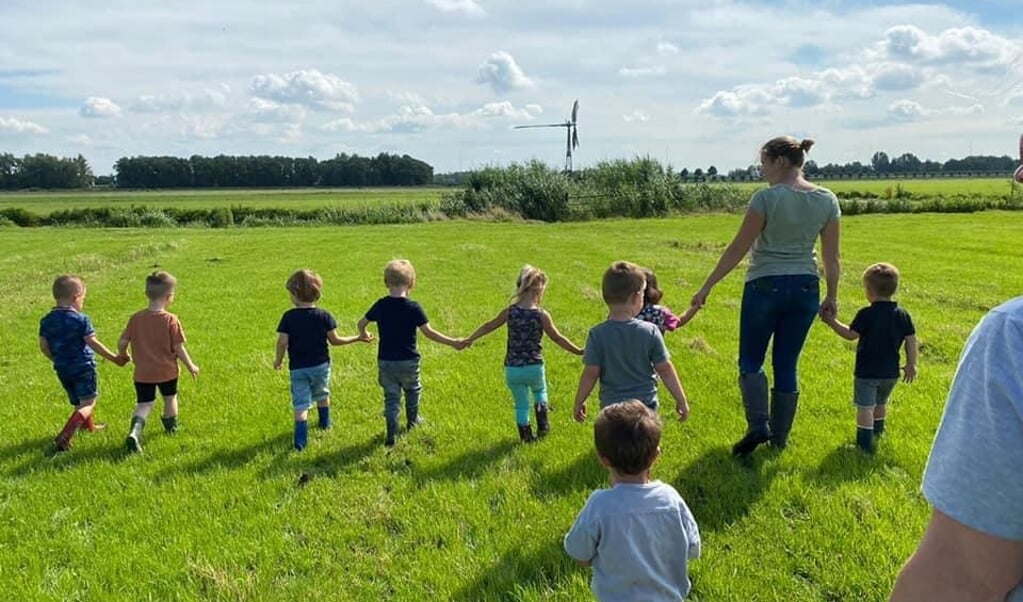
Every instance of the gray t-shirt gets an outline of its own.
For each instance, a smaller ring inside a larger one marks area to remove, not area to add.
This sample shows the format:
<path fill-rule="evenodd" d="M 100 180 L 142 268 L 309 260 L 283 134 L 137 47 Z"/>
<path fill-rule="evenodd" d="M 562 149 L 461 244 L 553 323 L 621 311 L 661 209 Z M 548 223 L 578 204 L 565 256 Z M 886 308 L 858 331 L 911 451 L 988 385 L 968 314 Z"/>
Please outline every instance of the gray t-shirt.
<path fill-rule="evenodd" d="M 1015 541 L 1023 541 L 1023 297 L 1017 297 L 992 310 L 975 329 L 968 340 L 959 362 L 941 422 L 925 470 L 923 484 L 923 494 L 935 508 L 963 525 L 994 536 Z M 1023 583 L 1008 598 L 1008 602 L 1023 602 Z"/>
<path fill-rule="evenodd" d="M 668 360 L 669 354 L 658 328 L 653 324 L 635 319 L 624 321 L 608 320 L 594 327 L 589 331 L 583 357 L 583 363 L 588 366 L 597 366 L 601 367 L 599 397 L 601 407 L 635 398 L 652 407 L 657 404 L 657 384 L 653 366 Z"/>
<path fill-rule="evenodd" d="M 778 184 L 769 188 L 756 191 L 750 202 L 750 208 L 765 218 L 765 226 L 753 244 L 746 280 L 750 281 L 764 276 L 787 275 L 818 275 L 815 243 L 822 229 L 830 222 L 840 219 L 840 207 L 836 195 L 824 188 L 817 188 L 812 191 L 798 191 L 787 185 Z"/>
<path fill-rule="evenodd" d="M 591 589 L 599 601 L 675 601 L 685 599 L 691 586 L 688 576 L 688 560 L 700 557 L 701 542 L 697 524 L 685 502 L 674 488 L 659 481 L 646 484 L 618 484 L 610 489 L 594 491 L 564 539 L 564 547 L 569 556 L 578 560 L 592 562 Z"/>

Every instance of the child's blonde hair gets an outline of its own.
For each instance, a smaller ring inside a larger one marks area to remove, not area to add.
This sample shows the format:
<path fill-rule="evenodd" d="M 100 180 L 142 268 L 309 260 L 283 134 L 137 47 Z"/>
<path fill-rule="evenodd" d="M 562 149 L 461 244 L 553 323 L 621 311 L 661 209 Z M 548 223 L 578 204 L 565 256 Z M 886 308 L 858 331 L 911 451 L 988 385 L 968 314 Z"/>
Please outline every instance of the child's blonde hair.
<path fill-rule="evenodd" d="M 415 284 L 416 274 L 413 266 L 407 259 L 396 259 L 387 263 L 384 269 L 384 284 L 389 287 L 406 287 L 410 288 Z"/>
<path fill-rule="evenodd" d="M 314 303 L 320 299 L 322 287 L 322 280 L 320 276 L 313 271 L 308 269 L 302 269 L 293 273 L 288 279 L 286 283 L 286 288 L 299 302 L 306 303 Z"/>
<path fill-rule="evenodd" d="M 888 263 L 880 262 L 872 265 L 867 268 L 863 275 L 863 280 L 866 287 L 873 293 L 881 297 L 890 297 L 894 295 L 898 288 L 900 276 L 898 269 L 893 265 Z"/>
<path fill-rule="evenodd" d="M 538 295 L 546 286 L 548 278 L 546 274 L 540 269 L 526 263 L 521 269 L 516 282 L 516 292 L 514 296 L 515 303 L 520 303 L 528 295 Z"/>
<path fill-rule="evenodd" d="M 84 291 L 85 287 L 83 282 L 78 276 L 65 274 L 57 277 L 54 281 L 52 287 L 52 295 L 56 301 L 67 301 L 72 299 Z"/>
<path fill-rule="evenodd" d="M 602 281 L 602 296 L 607 305 L 618 305 L 627 303 L 632 295 L 638 292 L 643 292 L 645 279 L 642 269 L 637 265 L 627 261 L 616 261 L 604 273 Z"/>
<path fill-rule="evenodd" d="M 176 278 L 166 271 L 156 271 L 146 277 L 145 288 L 145 293 L 148 299 L 155 301 L 168 295 L 174 291 L 176 284 Z"/>
<path fill-rule="evenodd" d="M 644 305 L 654 305 L 660 302 L 663 297 L 663 292 L 659 289 L 657 277 L 651 269 L 647 268 L 642 268 L 646 283 L 644 291 Z"/>

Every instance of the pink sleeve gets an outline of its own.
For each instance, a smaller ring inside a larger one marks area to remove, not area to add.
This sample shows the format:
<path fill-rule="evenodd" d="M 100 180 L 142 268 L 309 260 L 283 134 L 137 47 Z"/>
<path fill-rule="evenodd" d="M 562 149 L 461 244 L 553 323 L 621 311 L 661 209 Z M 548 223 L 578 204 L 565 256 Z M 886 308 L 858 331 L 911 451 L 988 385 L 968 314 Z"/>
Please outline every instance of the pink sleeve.
<path fill-rule="evenodd" d="M 680 320 L 669 308 L 661 306 L 663 318 L 664 327 L 666 331 L 675 331 L 680 325 Z"/>

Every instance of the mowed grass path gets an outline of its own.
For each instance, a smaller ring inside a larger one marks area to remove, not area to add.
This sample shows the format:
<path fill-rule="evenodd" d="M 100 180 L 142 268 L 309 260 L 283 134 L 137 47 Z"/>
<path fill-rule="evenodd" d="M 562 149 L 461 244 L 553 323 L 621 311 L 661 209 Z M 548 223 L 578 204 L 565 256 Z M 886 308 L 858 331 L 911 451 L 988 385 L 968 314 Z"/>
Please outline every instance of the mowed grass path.
<path fill-rule="evenodd" d="M 606 313 L 599 295 L 600 272 L 615 258 L 628 258 L 656 268 L 672 307 L 683 309 L 739 223 L 740 216 L 715 215 L 676 219 L 551 225 L 452 222 L 409 226 L 239 230 L 0 230 L 0 591 L 10 600 L 587 600 L 589 574 L 564 557 L 560 540 L 591 491 L 607 481 L 592 452 L 592 426 L 572 423 L 569 411 L 580 370 L 579 359 L 546 344 L 553 433 L 538 445 L 518 445 L 502 369 L 504 332 L 497 332 L 462 353 L 422 340 L 425 426 L 385 452 L 374 346 L 348 346 L 333 349 L 334 431 L 314 434 L 303 454 L 289 452 L 292 425 L 286 373 L 271 370 L 276 321 L 289 304 L 282 284 L 294 268 L 318 269 L 327 283 L 322 306 L 334 312 L 345 335 L 383 289 L 380 269 L 391 257 L 410 257 L 420 273 L 415 293 L 438 330 L 464 336 L 506 304 L 519 266 L 528 261 L 547 270 L 551 279 L 545 303 L 561 330 L 578 343 Z M 918 492 L 921 473 L 962 343 L 984 311 L 1023 290 L 1020 214 L 986 213 L 974 215 L 862 216 L 844 220 L 841 317 L 848 321 L 863 302 L 858 275 L 871 262 L 888 259 L 903 268 L 902 303 L 913 313 L 922 345 L 919 381 L 896 389 L 888 434 L 875 458 L 865 459 L 852 447 L 853 419 L 850 394 L 853 349 L 819 323 L 812 329 L 801 365 L 803 397 L 790 448 L 780 455 L 762 449 L 748 466 L 730 459 L 729 447 L 744 427 L 735 381 L 740 273 L 721 283 L 695 321 L 666 339 L 693 405 L 692 419 L 682 426 L 665 417 L 662 453 L 653 474 L 680 489 L 702 529 L 704 558 L 693 564 L 694 601 L 884 600 L 900 565 L 915 546 L 929 511 Z M 112 346 L 129 315 L 143 306 L 141 278 L 156 265 L 175 273 L 181 283 L 173 310 L 181 317 L 202 374 L 181 386 L 182 432 L 166 437 L 155 420 L 148 426 L 145 455 L 126 456 L 122 443 L 134 403 L 130 369 L 101 363 L 98 417 L 111 425 L 105 432 L 80 435 L 71 453 L 53 457 L 51 440 L 70 410 L 49 365 L 37 350 L 38 319 L 50 308 L 49 287 L 54 274 L 67 271 L 83 274 L 89 288 L 86 307 L 103 341 Z"/>

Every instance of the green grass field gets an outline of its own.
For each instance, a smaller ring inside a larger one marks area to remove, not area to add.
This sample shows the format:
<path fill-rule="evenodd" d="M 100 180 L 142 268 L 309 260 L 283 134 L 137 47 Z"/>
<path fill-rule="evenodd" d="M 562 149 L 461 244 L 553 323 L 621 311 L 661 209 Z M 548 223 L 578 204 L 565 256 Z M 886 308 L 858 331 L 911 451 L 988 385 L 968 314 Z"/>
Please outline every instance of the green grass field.
<path fill-rule="evenodd" d="M 577 342 L 606 314 L 599 295 L 600 272 L 614 259 L 627 258 L 657 269 L 670 307 L 683 308 L 737 227 L 740 216 L 714 215 L 673 219 L 554 225 L 451 222 L 405 226 L 240 230 L 0 230 L 0 554 L 0 589 L 8 600 L 97 601 L 144 600 L 587 600 L 589 572 L 576 567 L 561 551 L 561 539 L 591 491 L 607 482 L 592 450 L 592 426 L 573 423 L 569 414 L 581 364 L 548 342 L 546 355 L 554 431 L 543 443 L 519 445 L 502 370 L 504 332 L 497 332 L 462 353 L 422 340 L 425 425 L 385 452 L 373 345 L 334 348 L 332 386 L 336 428 L 311 435 L 311 446 L 300 455 L 289 451 L 292 422 L 286 373 L 272 370 L 275 325 L 290 303 L 282 284 L 293 269 L 311 266 L 326 279 L 323 306 L 336 314 L 345 335 L 383 289 L 380 269 L 393 256 L 409 257 L 420 273 L 415 295 L 440 331 L 463 337 L 505 305 L 520 265 L 537 264 L 551 275 L 545 304 L 561 331 Z M 673 423 L 666 407 L 662 454 L 653 474 L 676 487 L 688 501 L 702 529 L 704 557 L 693 564 L 693 601 L 884 601 L 900 565 L 915 547 L 929 510 L 918 492 L 920 477 L 962 342 L 985 310 L 1023 291 L 1019 237 L 1023 215 L 993 212 L 971 215 L 873 215 L 844 219 L 841 317 L 847 321 L 863 302 L 858 275 L 872 261 L 891 260 L 903 269 L 902 303 L 913 313 L 922 345 L 919 380 L 896 389 L 887 435 L 874 459 L 863 458 L 853 447 L 854 413 L 850 400 L 853 348 L 818 323 L 812 330 L 801 362 L 802 403 L 788 451 L 760 450 L 748 466 L 730 459 L 729 446 L 745 428 L 734 379 L 741 274 L 723 281 L 695 321 L 666 338 L 694 409 L 688 424 Z M 49 283 L 58 272 L 78 272 L 90 286 L 86 306 L 102 340 L 112 346 L 131 312 L 143 307 L 142 277 L 158 265 L 180 278 L 175 310 L 185 326 L 192 356 L 203 369 L 197 382 L 181 381 L 181 433 L 166 437 L 154 420 L 147 430 L 145 455 L 127 456 L 122 447 L 134 403 L 131 371 L 101 362 L 98 418 L 111 426 L 98 434 L 80 434 L 71 453 L 53 456 L 52 439 L 70 410 L 52 370 L 37 348 L 38 319 L 50 308 Z"/>

